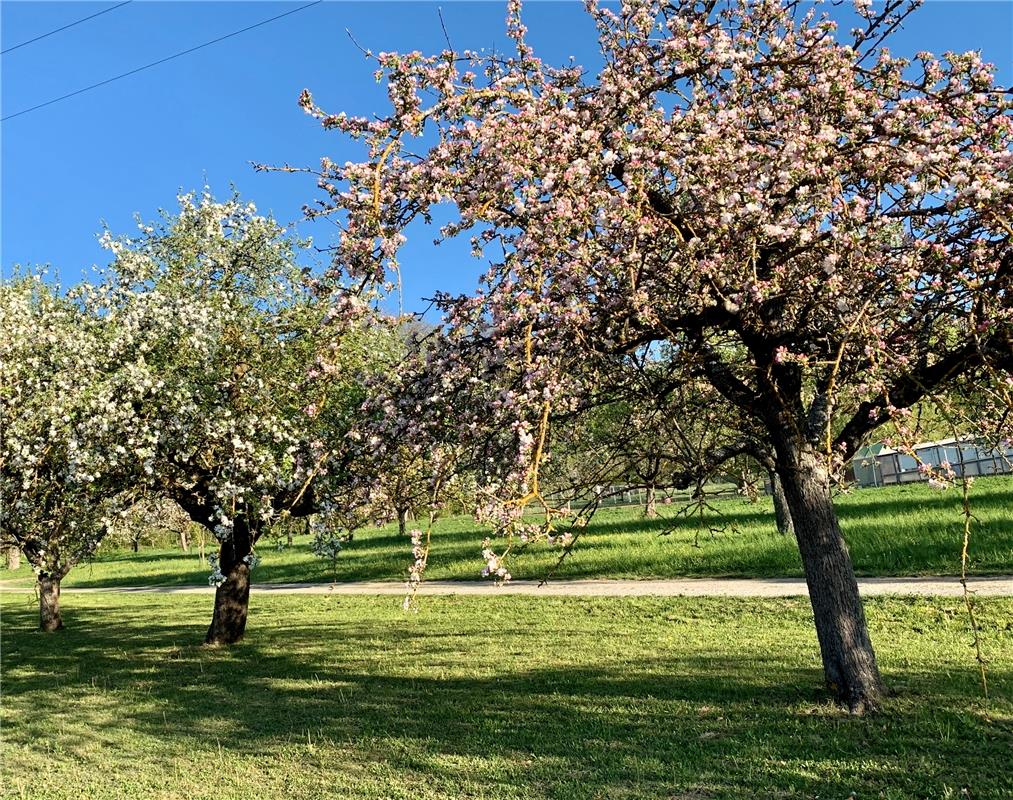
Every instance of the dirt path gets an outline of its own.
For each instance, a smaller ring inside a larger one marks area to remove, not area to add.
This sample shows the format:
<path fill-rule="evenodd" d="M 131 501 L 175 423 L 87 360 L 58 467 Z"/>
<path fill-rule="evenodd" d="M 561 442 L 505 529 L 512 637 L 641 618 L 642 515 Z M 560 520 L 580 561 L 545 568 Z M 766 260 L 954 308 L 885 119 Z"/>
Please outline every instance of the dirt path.
<path fill-rule="evenodd" d="M 798 578 L 749 579 L 700 579 L 635 580 L 559 580 L 540 585 L 535 581 L 514 581 L 500 587 L 488 582 L 438 581 L 424 582 L 417 592 L 421 595 L 455 595 L 608 596 L 712 596 L 735 597 L 781 597 L 807 595 L 805 580 Z M 958 578 L 924 577 L 876 577 L 859 579 L 860 592 L 864 596 L 887 595 L 959 596 L 962 590 Z M 253 591 L 261 593 L 368 595 L 405 595 L 405 584 L 398 582 L 351 582 L 332 584 L 254 584 Z M 62 592 L 177 593 L 212 593 L 214 588 L 207 586 L 139 586 L 131 587 L 86 588 L 66 587 Z M 969 588 L 980 596 L 1013 596 L 1013 575 L 968 578 Z M 33 587 L 4 585 L 0 581 L 0 592 L 31 592 Z"/>

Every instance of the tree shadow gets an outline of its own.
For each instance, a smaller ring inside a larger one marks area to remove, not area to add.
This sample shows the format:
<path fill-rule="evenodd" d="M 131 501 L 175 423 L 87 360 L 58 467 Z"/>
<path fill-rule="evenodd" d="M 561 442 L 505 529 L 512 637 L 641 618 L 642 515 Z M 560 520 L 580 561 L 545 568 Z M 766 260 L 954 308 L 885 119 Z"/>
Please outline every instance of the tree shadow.
<path fill-rule="evenodd" d="M 391 619 L 304 624 L 294 620 L 252 631 L 249 640 L 227 650 L 193 646 L 203 632 L 187 621 L 157 625 L 133 622 L 130 608 L 110 605 L 76 615 L 60 639 L 17 632 L 7 634 L 5 692 L 32 702 L 33 716 L 8 720 L 8 736 L 23 742 L 40 735 L 67 710 L 67 700 L 101 680 L 109 691 L 122 693 L 117 724 L 162 738 L 201 736 L 203 730 L 223 731 L 218 746 L 234 753 L 261 754 L 314 732 L 325 741 L 348 743 L 360 758 L 384 758 L 393 769 L 450 786 L 473 778 L 468 772 L 484 761 L 508 764 L 507 777 L 521 792 L 540 797 L 670 797 L 674 791 L 699 790 L 715 796 L 735 797 L 749 772 L 751 784 L 785 788 L 790 796 L 847 796 L 851 791 L 890 787 L 902 796 L 926 794 L 926 781 L 976 786 L 993 774 L 996 738 L 1013 743 L 1012 733 L 966 711 L 968 688 L 946 675 L 910 666 L 890 672 L 887 679 L 907 687 L 905 697 L 889 702 L 883 715 L 853 719 L 833 708 L 819 686 L 819 665 L 794 653 L 697 652 L 674 645 L 668 655 L 640 656 L 636 640 L 593 657 L 582 654 L 565 635 L 557 639 L 552 653 L 534 651 L 544 640 L 525 645 L 523 619 L 486 630 L 480 647 L 475 647 L 475 626 L 454 630 Z M 1012 677 L 1001 670 L 992 679 L 998 686 Z M 77 703 L 72 712 L 88 714 L 88 704 Z M 952 733 L 941 740 L 940 725 Z"/>

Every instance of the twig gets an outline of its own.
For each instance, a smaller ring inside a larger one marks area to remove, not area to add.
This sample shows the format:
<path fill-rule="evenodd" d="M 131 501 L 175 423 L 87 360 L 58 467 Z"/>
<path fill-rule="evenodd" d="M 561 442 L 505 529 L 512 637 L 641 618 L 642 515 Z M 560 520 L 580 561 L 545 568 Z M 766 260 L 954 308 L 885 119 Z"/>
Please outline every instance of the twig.
<path fill-rule="evenodd" d="M 967 580 L 967 569 L 971 524 L 974 519 L 970 506 L 970 482 L 966 476 L 962 476 L 962 511 L 964 520 L 963 537 L 961 557 L 961 579 L 962 593 L 973 633 L 975 656 L 979 669 L 982 688 L 984 698 L 987 704 L 989 697 L 987 677 L 986 661 L 982 653 L 979 628 L 974 610 L 973 593 L 968 589 Z"/>
<path fill-rule="evenodd" d="M 450 40 L 445 21 L 442 12 L 442 7 L 438 7 L 437 10 L 438 15 L 446 42 L 449 50 L 454 52 L 454 48 Z"/>

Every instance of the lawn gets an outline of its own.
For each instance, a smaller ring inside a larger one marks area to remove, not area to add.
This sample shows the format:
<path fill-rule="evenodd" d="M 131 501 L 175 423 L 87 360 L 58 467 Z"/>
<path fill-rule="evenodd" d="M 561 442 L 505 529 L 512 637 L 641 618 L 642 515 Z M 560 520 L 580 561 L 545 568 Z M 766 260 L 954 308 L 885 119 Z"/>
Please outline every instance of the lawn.
<path fill-rule="evenodd" d="M 67 630 L 53 636 L 34 633 L 35 610 L 28 596 L 4 596 L 2 798 L 118 798 L 413 798 L 814 798 L 1010 798 L 1013 794 L 1009 757 L 1013 743 L 1013 599 L 981 601 L 979 614 L 991 667 L 992 700 L 987 706 L 980 696 L 965 617 L 957 601 L 931 598 L 871 599 L 866 604 L 886 681 L 897 691 L 880 715 L 853 719 L 827 702 L 806 600 L 660 599 L 424 598 L 419 614 L 401 613 L 397 598 L 254 596 L 248 640 L 228 650 L 198 647 L 208 615 L 207 597 L 97 594 L 65 597 Z"/>
<path fill-rule="evenodd" d="M 801 564 L 794 539 L 777 534 L 769 498 L 752 505 L 739 497 L 714 501 L 715 509 L 703 522 L 676 515 L 676 508 L 661 506 L 662 520 L 644 520 L 639 509 L 607 509 L 600 512 L 555 574 L 561 578 L 638 578 L 695 576 L 801 576 Z M 837 509 L 859 575 L 959 574 L 962 527 L 959 491 L 938 492 L 921 484 L 877 489 L 856 490 L 837 499 Z M 105 551 L 70 573 L 64 585 L 96 587 L 141 584 L 205 584 L 209 568 L 193 551 L 143 549 L 140 553 Z M 973 509 L 978 519 L 972 540 L 970 571 L 977 574 L 1013 572 L 1013 477 L 980 478 L 972 487 Z M 403 579 L 410 559 L 408 541 L 398 536 L 395 525 L 359 531 L 338 559 L 337 578 L 341 581 Z M 459 517 L 437 523 L 427 578 L 477 580 L 482 567 L 481 542 L 486 533 L 469 518 Z M 329 565 L 310 552 L 308 536 L 297 537 L 294 546 L 279 553 L 268 539 L 257 548 L 263 561 L 254 574 L 256 582 L 321 582 L 331 580 Z M 559 551 L 541 544 L 520 555 L 511 565 L 515 578 L 542 578 L 556 563 Z M 0 572 L 2 578 L 28 584 L 33 578 L 25 565 L 18 573 Z"/>

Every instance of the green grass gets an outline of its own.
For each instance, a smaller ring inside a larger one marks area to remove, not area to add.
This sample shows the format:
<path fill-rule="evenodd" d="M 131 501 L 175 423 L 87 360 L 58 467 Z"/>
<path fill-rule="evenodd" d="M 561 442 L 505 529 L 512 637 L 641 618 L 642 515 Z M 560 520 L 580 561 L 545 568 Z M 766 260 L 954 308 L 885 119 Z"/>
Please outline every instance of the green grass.
<path fill-rule="evenodd" d="M 232 649 L 196 647 L 208 618 L 210 597 L 70 593 L 63 598 L 68 629 L 54 636 L 34 633 L 35 609 L 26 595 L 4 597 L 1 797 L 46 800 L 124 798 L 244 800 L 251 798 L 560 798 L 683 798 L 1010 798 L 1013 794 L 1009 757 L 1013 746 L 1013 599 L 983 599 L 979 612 L 991 670 L 992 701 L 986 706 L 980 695 L 965 617 L 957 601 L 931 598 L 871 599 L 866 604 L 885 679 L 897 691 L 879 715 L 851 719 L 824 695 L 808 604 L 803 600 L 656 599 L 424 598 L 419 614 L 403 614 L 396 598 L 255 596 L 247 640 Z"/>
<path fill-rule="evenodd" d="M 693 576 L 801 576 L 802 568 L 794 539 L 776 534 L 769 498 L 753 504 L 738 498 L 714 501 L 718 514 L 711 513 L 704 522 L 676 515 L 675 507 L 659 507 L 665 519 L 644 520 L 639 509 L 601 510 L 555 575 L 561 578 L 637 578 Z M 937 492 L 922 484 L 856 491 L 838 498 L 836 507 L 859 575 L 959 574 L 962 527 L 959 491 Z M 137 584 L 205 584 L 209 568 L 197 555 L 174 550 L 143 549 L 140 553 L 101 551 L 91 563 L 77 566 L 66 579 L 65 586 L 106 587 Z M 972 488 L 973 509 L 977 518 L 972 539 L 970 571 L 979 575 L 1013 572 L 1013 477 L 994 477 L 977 481 Z M 403 579 L 410 561 L 408 540 L 397 535 L 396 526 L 358 531 L 353 542 L 339 556 L 337 578 L 341 581 Z M 472 580 L 480 578 L 482 530 L 469 518 L 452 518 L 437 523 L 426 578 Z M 308 537 L 301 536 L 292 548 L 278 553 L 268 540 L 257 549 L 263 563 L 253 575 L 257 582 L 325 582 L 331 579 L 329 565 L 310 552 Z M 512 561 L 514 578 L 542 578 L 557 561 L 559 550 L 539 544 Z M 0 572 L 1 577 L 29 584 L 33 578 L 26 565 L 18 573 Z"/>

